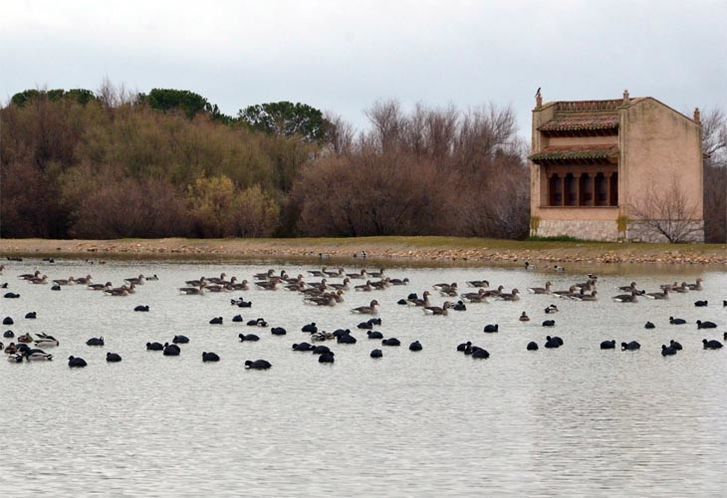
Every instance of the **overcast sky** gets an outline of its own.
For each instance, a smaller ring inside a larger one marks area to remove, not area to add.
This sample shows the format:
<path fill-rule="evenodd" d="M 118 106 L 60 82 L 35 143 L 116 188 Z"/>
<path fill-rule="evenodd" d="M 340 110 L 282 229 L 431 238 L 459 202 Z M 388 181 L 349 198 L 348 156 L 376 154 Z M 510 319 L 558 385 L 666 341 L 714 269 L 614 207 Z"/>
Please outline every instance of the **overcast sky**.
<path fill-rule="evenodd" d="M 522 136 L 528 135 L 535 90 L 541 85 L 545 100 L 619 98 L 626 87 L 633 96 L 651 95 L 684 112 L 700 107 L 727 106 L 727 1 L 513 1 L 395 1 L 214 1 L 142 1 L 105 2 L 96 1 L 4 1 L 0 15 L 0 99 L 5 103 L 14 92 L 33 87 L 97 89 L 104 78 L 142 92 L 157 86 L 196 90 L 231 115 L 245 105 L 278 100 L 300 101 L 339 114 L 360 128 L 367 124 L 362 110 L 378 99 L 398 98 L 406 107 L 418 102 L 466 107 L 490 102 L 515 108 Z"/>

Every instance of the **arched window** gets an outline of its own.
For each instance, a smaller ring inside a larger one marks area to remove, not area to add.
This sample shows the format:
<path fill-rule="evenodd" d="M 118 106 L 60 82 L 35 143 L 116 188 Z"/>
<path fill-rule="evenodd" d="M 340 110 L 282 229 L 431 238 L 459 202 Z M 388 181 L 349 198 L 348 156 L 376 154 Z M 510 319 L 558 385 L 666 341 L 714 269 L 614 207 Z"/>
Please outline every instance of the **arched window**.
<path fill-rule="evenodd" d="M 577 196 L 577 180 L 572 173 L 568 173 L 565 177 L 565 206 L 576 206 L 578 201 Z"/>
<path fill-rule="evenodd" d="M 613 172 L 610 177 L 610 193 L 609 206 L 618 206 L 618 172 Z"/>
<path fill-rule="evenodd" d="M 580 193 L 579 206 L 593 206 L 593 178 L 587 173 L 585 173 L 580 176 L 579 182 L 580 184 Z"/>
<path fill-rule="evenodd" d="M 560 176 L 557 174 L 553 174 L 549 179 L 548 189 L 549 195 L 549 206 L 562 206 L 562 182 Z"/>
<path fill-rule="evenodd" d="M 604 175 L 604 174 L 600 172 L 596 174 L 595 179 L 594 185 L 595 189 L 595 206 L 604 206 L 608 205 L 607 186 L 607 180 Z"/>

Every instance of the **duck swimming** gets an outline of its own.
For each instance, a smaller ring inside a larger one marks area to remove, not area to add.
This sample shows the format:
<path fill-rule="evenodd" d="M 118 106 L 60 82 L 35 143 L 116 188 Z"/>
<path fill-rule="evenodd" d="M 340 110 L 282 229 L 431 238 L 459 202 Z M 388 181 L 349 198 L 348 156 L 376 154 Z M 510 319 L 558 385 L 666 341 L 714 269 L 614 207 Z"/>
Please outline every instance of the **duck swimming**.
<path fill-rule="evenodd" d="M 363 306 L 355 308 L 351 310 L 352 313 L 363 314 L 377 314 L 379 307 L 379 302 L 376 300 L 372 300 L 369 306 Z"/>

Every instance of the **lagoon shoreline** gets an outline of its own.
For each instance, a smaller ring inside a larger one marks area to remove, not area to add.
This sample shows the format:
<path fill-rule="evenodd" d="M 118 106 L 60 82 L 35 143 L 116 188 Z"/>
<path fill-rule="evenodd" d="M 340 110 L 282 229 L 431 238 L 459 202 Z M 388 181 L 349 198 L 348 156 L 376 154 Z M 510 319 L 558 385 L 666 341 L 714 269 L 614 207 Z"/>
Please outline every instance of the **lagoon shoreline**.
<path fill-rule="evenodd" d="M 665 244 L 540 241 L 522 241 L 475 238 L 441 237 L 393 237 L 253 239 L 186 239 L 182 238 L 95 240 L 11 239 L 0 239 L 0 257 L 52 257 L 76 259 L 215 260 L 284 259 L 354 261 L 365 259 L 371 263 L 376 261 L 441 265 L 464 264 L 492 264 L 517 265 L 529 261 L 535 264 L 618 264 L 727 265 L 727 244 L 697 244 L 671 245 Z"/>

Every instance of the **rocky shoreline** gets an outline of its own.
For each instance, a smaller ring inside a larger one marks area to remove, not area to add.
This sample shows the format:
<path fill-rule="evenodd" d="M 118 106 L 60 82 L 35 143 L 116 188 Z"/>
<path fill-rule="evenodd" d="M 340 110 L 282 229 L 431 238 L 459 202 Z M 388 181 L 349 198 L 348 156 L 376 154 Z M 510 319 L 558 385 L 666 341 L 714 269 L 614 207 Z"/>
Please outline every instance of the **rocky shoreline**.
<path fill-rule="evenodd" d="M 642 244 L 606 244 L 504 241 L 490 241 L 486 239 L 460 239 L 438 238 L 430 243 L 419 238 L 393 237 L 354 239 L 236 239 L 214 240 L 191 239 L 85 240 L 0 239 L 0 256 L 89 258 L 170 259 L 334 259 L 341 260 L 363 258 L 372 261 L 392 261 L 440 264 L 519 264 L 525 261 L 548 263 L 620 264 L 727 265 L 727 245 L 678 245 L 666 246 Z"/>

